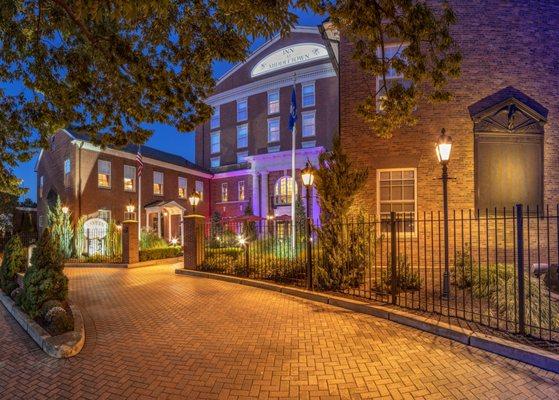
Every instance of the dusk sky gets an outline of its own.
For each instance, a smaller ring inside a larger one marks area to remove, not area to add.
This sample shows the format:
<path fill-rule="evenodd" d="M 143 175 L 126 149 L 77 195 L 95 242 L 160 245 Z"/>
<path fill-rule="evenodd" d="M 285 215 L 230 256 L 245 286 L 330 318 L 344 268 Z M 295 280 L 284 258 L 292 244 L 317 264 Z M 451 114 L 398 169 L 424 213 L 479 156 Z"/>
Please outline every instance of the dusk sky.
<path fill-rule="evenodd" d="M 153 135 L 145 144 L 166 151 L 180 154 L 193 162 L 195 158 L 194 137 L 194 133 L 182 133 L 178 131 L 172 126 L 160 124 L 155 124 L 150 126 L 155 130 Z M 36 202 L 36 178 L 34 169 L 39 151 L 29 162 L 23 163 L 15 169 L 15 175 L 24 180 L 22 185 L 30 190 L 21 199 L 28 197 Z M 300 25 L 319 25 L 325 17 L 309 13 L 304 13 L 298 12 Z M 225 62 L 216 62 L 214 65 L 214 77 L 219 78 L 228 70 L 233 66 L 229 63 Z M 255 41 L 252 47 L 254 49 L 263 43 L 262 39 Z"/>

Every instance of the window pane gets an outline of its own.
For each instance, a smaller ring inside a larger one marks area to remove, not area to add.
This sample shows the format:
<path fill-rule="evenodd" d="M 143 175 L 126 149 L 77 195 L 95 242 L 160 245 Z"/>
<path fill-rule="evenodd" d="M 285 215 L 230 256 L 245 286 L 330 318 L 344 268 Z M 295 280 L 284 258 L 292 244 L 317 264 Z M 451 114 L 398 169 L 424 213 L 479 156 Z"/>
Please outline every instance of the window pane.
<path fill-rule="evenodd" d="M 272 114 L 280 112 L 279 111 L 279 92 L 275 91 L 277 92 L 272 92 L 268 93 L 268 114 Z"/>
<path fill-rule="evenodd" d="M 238 197 L 239 201 L 243 201 L 245 198 L 245 188 L 244 181 L 239 181 L 238 184 Z"/>
<path fill-rule="evenodd" d="M 237 127 L 237 148 L 244 148 L 248 147 L 248 127 L 246 124 Z"/>
<path fill-rule="evenodd" d="M 220 166 L 220 157 L 214 157 L 210 159 L 210 164 L 211 168 L 215 168 Z"/>
<path fill-rule="evenodd" d="M 102 160 L 98 160 L 98 186 L 101 187 L 110 188 L 111 182 L 111 163 L 110 161 Z"/>
<path fill-rule="evenodd" d="M 211 118 L 210 123 L 210 129 L 214 129 L 219 127 L 220 125 L 220 106 L 218 106 L 214 109 L 214 113 Z"/>
<path fill-rule="evenodd" d="M 392 170 L 390 171 L 379 171 L 379 185 L 378 200 L 380 204 L 379 211 L 381 219 L 385 220 L 390 218 L 390 211 L 396 212 L 398 218 L 403 219 L 405 214 L 405 224 L 402 222 L 398 228 L 400 232 L 414 232 L 415 227 L 413 221 L 415 210 L 415 170 Z M 381 228 L 385 231 L 389 231 L 390 227 L 389 224 L 383 223 Z"/>
<path fill-rule="evenodd" d="M 186 198 L 187 196 L 187 179 L 183 177 L 179 177 L 178 180 L 178 196 L 181 198 Z"/>
<path fill-rule="evenodd" d="M 135 189 L 136 172 L 136 168 L 134 166 L 126 165 L 124 167 L 124 190 L 129 191 L 134 191 Z"/>
<path fill-rule="evenodd" d="M 222 183 L 222 190 L 221 197 L 221 201 L 224 202 L 228 201 L 228 187 L 227 183 Z"/>
<path fill-rule="evenodd" d="M 403 199 L 408 200 L 414 200 L 414 187 L 412 186 L 405 186 L 403 189 Z"/>
<path fill-rule="evenodd" d="M 268 120 L 268 142 L 270 143 L 279 142 L 280 140 L 280 123 L 279 119 Z"/>
<path fill-rule="evenodd" d="M 154 178 L 153 190 L 154 194 L 159 195 L 163 195 L 163 173 L 161 172 L 154 171 L 153 180 Z"/>
<path fill-rule="evenodd" d="M 237 153 L 237 163 L 242 163 L 246 161 L 246 157 L 248 156 L 248 152 L 246 151 L 242 152 Z"/>
<path fill-rule="evenodd" d="M 200 195 L 200 200 L 203 200 L 204 192 L 204 186 L 202 181 L 196 181 L 195 184 L 195 189 Z"/>
<path fill-rule="evenodd" d="M 220 132 L 213 132 L 211 135 L 211 152 L 212 154 L 221 152 L 220 151 Z"/>
<path fill-rule="evenodd" d="M 309 84 L 307 85 L 303 85 L 302 88 L 302 106 L 304 107 L 313 106 L 315 103 L 315 88 L 314 84 Z"/>
<path fill-rule="evenodd" d="M 302 123 L 302 136 L 305 137 L 314 136 L 315 134 L 315 114 L 313 113 L 311 114 L 303 114 Z"/>
<path fill-rule="evenodd" d="M 248 115 L 247 100 L 245 99 L 246 100 L 237 101 L 237 121 L 243 121 L 247 120 Z"/>

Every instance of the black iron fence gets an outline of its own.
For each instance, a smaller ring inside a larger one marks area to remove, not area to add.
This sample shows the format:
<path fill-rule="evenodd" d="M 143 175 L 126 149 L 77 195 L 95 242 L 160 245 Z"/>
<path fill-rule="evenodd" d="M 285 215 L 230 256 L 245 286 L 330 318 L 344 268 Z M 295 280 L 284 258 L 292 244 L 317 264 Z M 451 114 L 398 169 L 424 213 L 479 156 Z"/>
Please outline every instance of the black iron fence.
<path fill-rule="evenodd" d="M 407 308 L 462 319 L 509 332 L 524 333 L 547 340 L 559 341 L 559 208 L 531 209 L 519 207 L 510 209 L 450 212 L 448 222 L 448 263 L 445 256 L 443 212 L 425 212 L 419 215 L 393 213 L 380 220 L 357 218 L 310 229 L 305 223 L 296 224 L 294 232 L 290 221 L 249 221 L 230 223 L 208 224 L 203 227 L 205 238 L 205 258 L 199 269 L 207 271 L 274 281 L 306 287 L 310 266 L 315 290 L 336 290 L 355 296 L 388 303 Z"/>

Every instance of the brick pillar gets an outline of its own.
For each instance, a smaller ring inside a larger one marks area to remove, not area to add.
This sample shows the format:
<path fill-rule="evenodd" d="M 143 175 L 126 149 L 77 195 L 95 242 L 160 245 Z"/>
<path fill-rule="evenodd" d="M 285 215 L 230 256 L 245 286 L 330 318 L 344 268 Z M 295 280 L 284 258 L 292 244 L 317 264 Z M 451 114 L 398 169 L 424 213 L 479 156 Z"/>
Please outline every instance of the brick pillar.
<path fill-rule="evenodd" d="M 136 221 L 127 220 L 122 222 L 122 255 L 123 263 L 130 264 L 139 262 L 139 247 L 138 226 L 138 222 Z"/>
<path fill-rule="evenodd" d="M 204 259 L 205 235 L 205 217 L 201 215 L 186 215 L 183 220 L 184 232 L 184 245 L 183 249 L 184 253 L 184 269 L 197 269 L 203 263 Z"/>

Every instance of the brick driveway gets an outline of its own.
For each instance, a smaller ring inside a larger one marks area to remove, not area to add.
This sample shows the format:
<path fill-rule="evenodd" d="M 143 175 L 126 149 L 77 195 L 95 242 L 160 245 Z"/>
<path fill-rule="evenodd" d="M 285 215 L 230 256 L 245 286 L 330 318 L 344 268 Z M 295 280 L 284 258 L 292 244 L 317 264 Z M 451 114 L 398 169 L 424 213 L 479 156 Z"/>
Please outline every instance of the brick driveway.
<path fill-rule="evenodd" d="M 559 398 L 559 376 L 554 374 L 387 321 L 255 288 L 207 279 L 174 275 L 170 266 L 131 270 L 109 269 L 67 269 L 71 284 L 71 298 L 81 306 L 86 323 L 87 344 L 79 355 L 67 360 L 53 360 L 42 352 L 0 305 L 0 398 L 216 398 L 489 398 Z"/>

